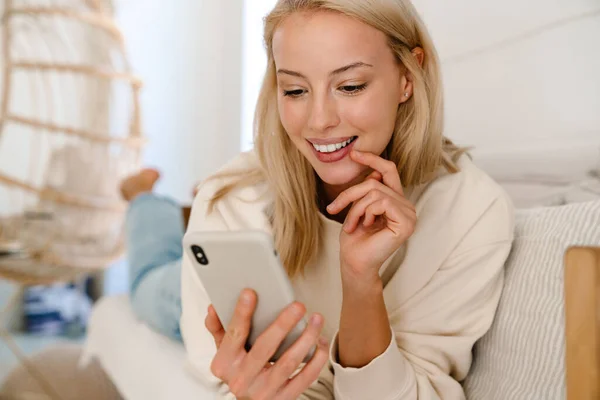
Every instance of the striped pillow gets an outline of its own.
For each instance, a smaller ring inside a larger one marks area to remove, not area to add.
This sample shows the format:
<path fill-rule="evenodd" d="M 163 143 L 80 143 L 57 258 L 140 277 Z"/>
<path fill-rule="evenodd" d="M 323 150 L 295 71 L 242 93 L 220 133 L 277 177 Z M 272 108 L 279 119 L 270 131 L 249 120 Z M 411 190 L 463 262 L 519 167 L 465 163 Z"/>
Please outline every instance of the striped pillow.
<path fill-rule="evenodd" d="M 562 399 L 566 398 L 565 366 L 563 282 L 563 256 L 567 248 L 573 245 L 600 246 L 600 200 L 590 202 L 518 211 L 514 245 L 505 267 L 505 285 L 495 320 L 489 332 L 475 345 L 472 369 L 464 384 L 467 400 L 545 400 Z"/>

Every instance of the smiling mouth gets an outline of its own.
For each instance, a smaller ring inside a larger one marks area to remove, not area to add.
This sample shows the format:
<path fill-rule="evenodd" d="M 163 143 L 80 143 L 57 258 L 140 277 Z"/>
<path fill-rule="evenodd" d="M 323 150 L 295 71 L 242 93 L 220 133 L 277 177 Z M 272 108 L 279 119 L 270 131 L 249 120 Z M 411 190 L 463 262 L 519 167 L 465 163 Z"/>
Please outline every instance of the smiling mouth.
<path fill-rule="evenodd" d="M 357 136 L 353 136 L 353 137 L 345 141 L 344 141 L 337 143 L 332 144 L 322 145 L 311 143 L 315 150 L 320 153 L 326 154 L 333 153 L 347 146 L 353 142 L 357 139 Z"/>

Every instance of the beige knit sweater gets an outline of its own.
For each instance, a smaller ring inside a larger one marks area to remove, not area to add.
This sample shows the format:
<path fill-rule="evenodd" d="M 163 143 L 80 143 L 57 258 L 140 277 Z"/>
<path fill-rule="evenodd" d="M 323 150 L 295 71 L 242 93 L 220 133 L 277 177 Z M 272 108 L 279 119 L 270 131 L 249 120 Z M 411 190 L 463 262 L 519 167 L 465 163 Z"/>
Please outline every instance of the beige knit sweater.
<path fill-rule="evenodd" d="M 339 257 L 339 236 L 341 224 L 321 216 L 325 225 L 321 249 L 305 276 L 293 282 L 296 298 L 305 305 L 308 313 L 319 312 L 325 317 L 324 335 L 332 341 L 330 365 L 323 369 L 320 378 L 303 394 L 302 399 L 374 400 L 429 399 L 464 399 L 461 383 L 470 369 L 472 345 L 490 328 L 499 299 L 503 282 L 503 265 L 510 251 L 513 235 L 514 212 L 512 204 L 501 188 L 464 156 L 459 163 L 462 172 L 455 174 L 440 173 L 437 179 L 424 186 L 405 189 L 406 196 L 416 207 L 418 220 L 415 232 L 396 257 L 392 256 L 381 269 L 397 269 L 383 291 L 393 336 L 386 351 L 362 369 L 344 368 L 336 362 L 336 337 L 340 316 L 342 297 Z M 210 302 L 189 261 L 184 256 L 182 275 L 182 313 L 181 327 L 192 372 L 206 385 L 214 388 L 217 398 L 234 399 L 227 386 L 212 376 L 209 367 L 216 350 L 212 337 L 204 326 L 207 307 Z M 264 210 L 269 203 L 264 187 L 253 187 L 237 190 L 218 203 L 213 213 L 207 215 L 207 201 L 223 182 L 210 181 L 201 187 L 193 205 L 188 231 L 260 229 L 271 232 Z M 257 161 L 252 153 L 245 153 L 224 168 L 242 168 Z"/>

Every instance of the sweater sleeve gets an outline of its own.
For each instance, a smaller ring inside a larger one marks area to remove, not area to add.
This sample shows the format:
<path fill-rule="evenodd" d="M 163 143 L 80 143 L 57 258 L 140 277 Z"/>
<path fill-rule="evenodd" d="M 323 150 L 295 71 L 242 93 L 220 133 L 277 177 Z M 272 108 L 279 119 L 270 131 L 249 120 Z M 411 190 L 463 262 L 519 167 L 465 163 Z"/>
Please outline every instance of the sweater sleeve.
<path fill-rule="evenodd" d="M 182 313 L 180 323 L 181 331 L 187 354 L 187 366 L 194 377 L 200 381 L 202 385 L 214 393 L 216 400 L 235 400 L 236 398 L 230 391 L 228 385 L 213 375 L 210 369 L 211 362 L 217 350 L 212 336 L 205 326 L 205 321 L 210 300 L 198 276 L 194 273 L 192 263 L 184 253 L 182 261 L 181 285 Z M 199 192 L 192 209 L 188 230 L 228 230 L 227 225 L 220 214 L 216 211 L 208 215 L 206 208 L 206 201 L 202 200 L 204 194 Z M 318 379 L 298 400 L 332 400 L 332 390 L 330 386 L 331 376 L 330 379 Z"/>
<path fill-rule="evenodd" d="M 180 328 L 187 355 L 187 365 L 193 376 L 199 380 L 201 384 L 214 393 L 217 400 L 235 400 L 235 396 L 229 392 L 228 386 L 213 375 L 210 370 L 212 359 L 216 353 L 216 346 L 212 336 L 204 324 L 210 300 L 198 276 L 194 273 L 192 264 L 185 252 L 182 259 L 181 284 L 181 291 L 182 313 L 180 321 Z M 206 205 L 199 195 L 194 202 L 188 226 L 188 231 L 200 230 L 202 226 L 206 226 Z M 210 223 L 212 227 L 224 229 L 225 225 L 218 215 L 212 213 Z"/>
<path fill-rule="evenodd" d="M 497 201 L 476 223 L 425 286 L 405 303 L 388 311 L 393 337 L 389 346 L 381 355 L 362 368 L 345 368 L 337 362 L 337 335 L 329 358 L 335 372 L 334 391 L 336 400 L 355 400 L 367 398 L 375 398 L 383 400 L 428 400 L 433 399 L 456 400 L 465 398 L 460 381 L 466 376 L 471 364 L 471 352 L 474 344 L 490 328 L 500 298 L 503 281 L 503 266 L 511 248 L 512 220 L 510 207 L 502 201 Z M 385 290 L 395 290 L 388 286 Z M 493 234 L 487 233 L 496 229 Z"/>

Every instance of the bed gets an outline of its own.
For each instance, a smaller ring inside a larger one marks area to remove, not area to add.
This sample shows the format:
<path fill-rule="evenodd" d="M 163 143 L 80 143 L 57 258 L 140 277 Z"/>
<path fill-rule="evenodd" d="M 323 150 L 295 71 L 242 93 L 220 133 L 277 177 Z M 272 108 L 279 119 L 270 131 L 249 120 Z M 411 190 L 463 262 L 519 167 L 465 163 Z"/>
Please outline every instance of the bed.
<path fill-rule="evenodd" d="M 103 298 L 96 306 L 90 322 L 84 360 L 95 356 L 126 400 L 206 400 L 215 398 L 213 394 L 201 386 L 186 369 L 184 347 L 154 332 L 135 319 L 126 295 Z M 567 400 L 591 400 L 600 398 L 600 316 L 600 248 L 570 248 L 565 255 L 565 319 Z"/>
<path fill-rule="evenodd" d="M 94 357 L 98 360 L 123 397 L 128 400 L 206 400 L 214 398 L 186 369 L 184 348 L 182 344 L 173 341 L 153 331 L 134 317 L 127 294 L 103 298 L 97 303 L 88 325 L 88 334 L 83 361 L 84 363 Z"/>

